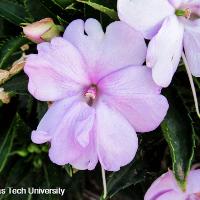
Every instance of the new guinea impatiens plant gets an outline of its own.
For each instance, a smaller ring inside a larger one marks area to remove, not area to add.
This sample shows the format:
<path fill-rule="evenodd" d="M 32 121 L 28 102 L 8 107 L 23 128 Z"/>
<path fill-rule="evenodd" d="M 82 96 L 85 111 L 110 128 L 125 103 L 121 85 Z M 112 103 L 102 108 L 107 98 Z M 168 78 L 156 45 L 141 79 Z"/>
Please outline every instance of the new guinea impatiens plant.
<path fill-rule="evenodd" d="M 152 68 L 152 76 L 154 81 L 159 85 L 163 87 L 168 87 L 172 80 L 172 78 L 177 69 L 181 56 L 183 58 L 190 81 L 194 97 L 197 114 L 200 116 L 196 94 L 191 74 L 196 77 L 200 77 L 200 36 L 200 0 L 143 0 L 118 0 L 118 10 L 119 18 L 142 33 L 145 38 L 151 40 L 148 46 L 146 62 L 148 67 Z"/>
<path fill-rule="evenodd" d="M 24 70 L 29 78 L 28 88 L 30 93 L 39 100 L 44 101 L 52 101 L 53 104 L 42 119 L 36 131 L 32 131 L 32 142 L 39 144 L 47 142 L 51 143 L 49 154 L 50 159 L 56 164 L 61 165 L 70 164 L 77 169 L 83 170 L 86 169 L 90 170 L 94 169 L 98 161 L 104 170 L 113 171 L 118 171 L 120 167 L 126 165 L 132 161 L 138 148 L 138 141 L 136 132 L 148 132 L 157 128 L 164 118 L 168 109 L 168 103 L 165 97 L 160 94 L 161 88 L 154 83 L 151 74 L 151 70 L 144 66 L 142 66 L 145 60 L 146 52 L 146 45 L 144 39 L 141 34 L 122 22 L 115 22 L 110 24 L 104 33 L 100 23 L 94 19 L 89 19 L 85 22 L 81 20 L 76 20 L 70 23 L 62 37 L 53 38 L 50 43 L 45 42 L 38 45 L 38 54 L 32 54 L 28 56 Z"/>
<path fill-rule="evenodd" d="M 200 144 L 200 114 L 198 104 L 200 89 L 200 0 L 33 0 L 0 0 L 0 200 L 24 199 L 35 200 L 47 199 L 52 200 L 194 200 L 200 200 Z"/>
<path fill-rule="evenodd" d="M 182 191 L 178 185 L 173 174 L 170 170 L 166 173 L 164 174 L 155 181 L 153 183 L 145 195 L 144 200 L 199 200 L 200 198 L 200 169 L 195 169 L 197 170 L 191 170 L 188 176 L 187 181 L 187 187 L 185 191 Z"/>

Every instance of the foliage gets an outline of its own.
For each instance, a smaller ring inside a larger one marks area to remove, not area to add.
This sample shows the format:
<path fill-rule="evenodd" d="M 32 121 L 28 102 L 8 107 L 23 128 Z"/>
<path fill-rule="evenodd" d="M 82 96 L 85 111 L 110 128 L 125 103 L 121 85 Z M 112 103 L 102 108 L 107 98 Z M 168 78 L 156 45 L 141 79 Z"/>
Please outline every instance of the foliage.
<path fill-rule="evenodd" d="M 62 167 L 55 165 L 49 161 L 47 154 L 49 148 L 48 144 L 38 146 L 31 143 L 30 136 L 31 130 L 35 129 L 39 121 L 47 110 L 47 103 L 37 101 L 27 92 L 27 77 L 22 71 L 0 86 L 4 88 L 4 90 L 12 93 L 12 97 L 11 101 L 8 105 L 0 103 L 0 188 L 10 187 L 14 187 L 18 188 L 22 187 L 51 188 L 61 187 L 67 190 L 64 197 L 56 195 L 49 196 L 43 195 L 38 196 L 34 195 L 0 195 L 0 200 L 21 199 L 31 200 L 34 199 L 39 200 L 46 199 L 51 200 L 68 199 L 70 200 L 75 199 L 98 200 L 102 194 L 101 172 L 99 165 L 93 172 L 85 171 L 78 171 L 69 166 Z M 123 167 L 119 172 L 113 173 L 107 173 L 108 185 L 108 198 L 119 200 L 122 199 L 135 199 L 142 200 L 147 189 L 154 180 L 169 168 L 173 169 L 178 182 L 183 187 L 185 187 L 185 179 L 192 164 L 200 161 L 200 122 L 195 113 L 193 100 L 184 67 L 181 64 L 179 70 L 176 74 L 172 84 L 168 89 L 162 91 L 168 97 L 170 104 L 170 108 L 167 116 L 160 127 L 152 133 L 139 135 L 140 146 L 135 160 L 127 166 Z M 92 17 L 98 19 L 105 28 L 112 21 L 117 20 L 116 7 L 116 0 L 107 0 L 103 1 L 99 0 L 0 0 L 0 69 L 9 69 L 14 61 L 20 58 L 22 54 L 21 46 L 29 43 L 29 49 L 24 53 L 28 54 L 36 51 L 36 45 L 27 41 L 22 35 L 21 23 L 29 23 L 47 17 L 52 17 L 56 23 L 66 26 L 71 20 L 79 18 L 86 19 Z M 195 79 L 198 96 L 200 93 L 200 78 Z"/>

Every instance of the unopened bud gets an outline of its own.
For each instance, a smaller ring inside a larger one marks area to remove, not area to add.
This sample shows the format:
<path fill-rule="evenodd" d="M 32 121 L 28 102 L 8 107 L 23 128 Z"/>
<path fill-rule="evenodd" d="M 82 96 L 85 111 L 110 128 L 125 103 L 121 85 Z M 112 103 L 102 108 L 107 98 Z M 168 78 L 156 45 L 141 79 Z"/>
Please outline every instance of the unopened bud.
<path fill-rule="evenodd" d="M 22 56 L 21 58 L 14 62 L 9 70 L 4 70 L 0 69 L 0 85 L 4 84 L 5 82 L 18 73 L 23 69 L 25 64 L 25 60 L 26 56 Z"/>
<path fill-rule="evenodd" d="M 0 101 L 3 103 L 8 104 L 9 103 L 11 98 L 9 94 L 9 92 L 5 92 L 3 88 L 0 88 Z"/>
<path fill-rule="evenodd" d="M 64 30 L 63 29 L 62 26 L 56 25 L 51 18 L 45 18 L 41 20 L 33 23 L 31 24 L 24 24 L 27 26 L 23 27 L 23 31 L 26 37 L 32 41 L 36 43 L 40 43 L 45 41 L 49 41 L 54 37 L 59 36 L 60 32 Z"/>
<path fill-rule="evenodd" d="M 0 84 L 4 83 L 4 81 L 8 79 L 9 75 L 9 71 L 0 69 Z"/>
<path fill-rule="evenodd" d="M 29 49 L 29 45 L 28 44 L 24 44 L 24 45 L 20 47 L 23 52 Z"/>
<path fill-rule="evenodd" d="M 26 58 L 22 57 L 20 59 L 14 62 L 10 70 L 9 69 L 10 76 L 13 76 L 21 71 L 22 71 L 23 67 L 24 68 L 25 63 L 25 59 Z"/>

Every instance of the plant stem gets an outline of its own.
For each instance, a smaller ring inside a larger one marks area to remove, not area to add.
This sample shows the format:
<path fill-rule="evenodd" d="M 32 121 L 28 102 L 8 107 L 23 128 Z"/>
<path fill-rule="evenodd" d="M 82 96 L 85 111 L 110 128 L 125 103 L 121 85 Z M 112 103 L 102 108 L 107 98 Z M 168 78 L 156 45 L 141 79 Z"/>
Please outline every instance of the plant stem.
<path fill-rule="evenodd" d="M 183 51 L 182 53 L 182 58 L 185 65 L 186 70 L 188 75 L 189 80 L 192 91 L 193 96 L 195 105 L 196 112 L 199 118 L 200 118 L 200 113 L 199 109 L 197 96 L 195 87 L 193 79 L 188 63 L 185 55 Z"/>
<path fill-rule="evenodd" d="M 103 185 L 104 192 L 103 193 L 103 198 L 105 199 L 107 196 L 107 190 L 106 177 L 105 171 L 103 167 L 101 166 L 102 177 Z"/>

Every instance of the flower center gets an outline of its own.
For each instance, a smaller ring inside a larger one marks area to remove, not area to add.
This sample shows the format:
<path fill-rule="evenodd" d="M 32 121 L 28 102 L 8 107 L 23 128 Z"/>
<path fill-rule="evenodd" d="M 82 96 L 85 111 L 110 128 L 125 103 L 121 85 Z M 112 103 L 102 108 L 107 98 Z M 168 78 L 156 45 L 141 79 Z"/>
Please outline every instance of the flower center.
<path fill-rule="evenodd" d="M 183 10 L 181 9 L 177 9 L 175 12 L 176 15 L 178 16 L 182 16 L 186 18 L 186 19 L 190 19 L 192 12 L 192 10 L 188 8 L 187 8 Z"/>
<path fill-rule="evenodd" d="M 92 106 L 94 103 L 97 97 L 97 86 L 93 84 L 87 89 L 87 90 L 84 95 L 85 97 L 86 103 L 90 106 Z"/>

